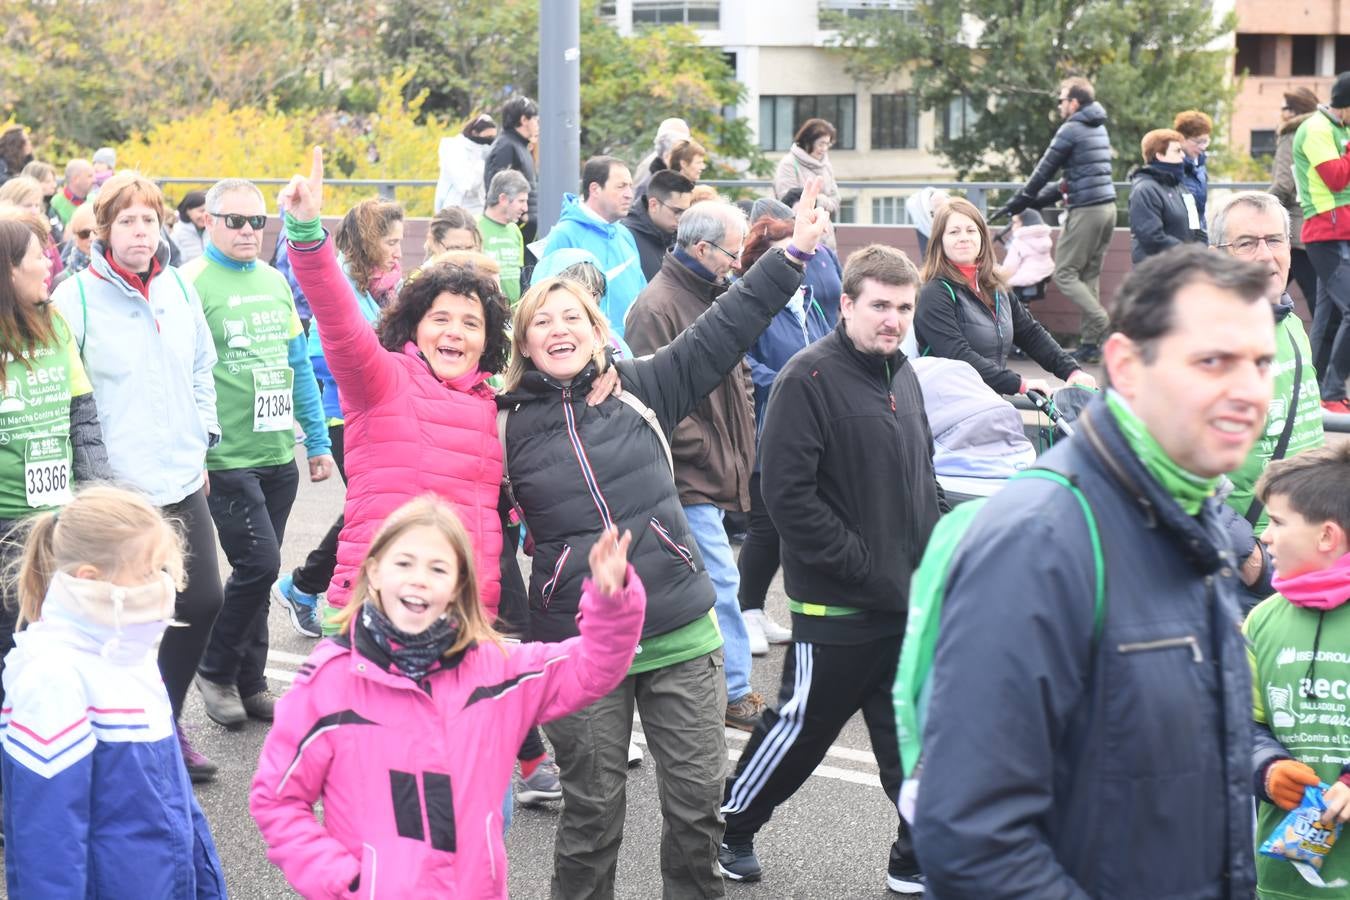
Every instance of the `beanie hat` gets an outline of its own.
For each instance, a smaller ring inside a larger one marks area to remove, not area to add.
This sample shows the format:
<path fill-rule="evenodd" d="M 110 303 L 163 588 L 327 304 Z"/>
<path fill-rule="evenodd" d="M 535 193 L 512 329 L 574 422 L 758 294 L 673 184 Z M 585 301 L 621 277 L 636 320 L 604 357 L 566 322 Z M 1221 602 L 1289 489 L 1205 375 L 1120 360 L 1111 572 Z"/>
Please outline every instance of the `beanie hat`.
<path fill-rule="evenodd" d="M 1031 209 L 1027 209 L 1018 214 L 1018 218 L 1022 226 L 1031 226 L 1044 224 L 1043 216 L 1037 210 Z"/>
<path fill-rule="evenodd" d="M 1331 91 L 1330 104 L 1333 108 L 1341 109 L 1350 107 L 1350 71 L 1339 73 Z"/>
<path fill-rule="evenodd" d="M 116 154 L 113 148 L 109 147 L 102 147 L 95 152 L 92 158 L 92 162 L 106 165 L 110 167 L 114 167 L 116 163 Z"/>
<path fill-rule="evenodd" d="M 1283 94 L 1285 105 L 1292 114 L 1299 115 L 1315 112 L 1318 102 L 1316 94 L 1307 87 L 1300 87 Z"/>

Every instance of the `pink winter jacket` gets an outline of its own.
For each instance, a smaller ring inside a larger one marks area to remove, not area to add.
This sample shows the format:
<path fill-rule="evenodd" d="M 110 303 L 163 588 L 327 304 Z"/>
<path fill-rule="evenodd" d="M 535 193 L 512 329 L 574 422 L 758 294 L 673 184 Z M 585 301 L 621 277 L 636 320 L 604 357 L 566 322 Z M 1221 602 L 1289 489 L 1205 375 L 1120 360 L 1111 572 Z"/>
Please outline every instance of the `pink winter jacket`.
<path fill-rule="evenodd" d="M 334 641 L 323 641 L 302 666 L 292 688 L 278 701 L 274 725 L 266 738 L 250 792 L 250 809 L 268 847 L 268 856 L 304 898 L 506 898 L 508 881 L 500 811 L 521 742 L 530 726 L 576 712 L 613 690 L 627 675 L 641 631 L 645 607 L 644 588 L 630 565 L 625 588 L 614 598 L 599 597 L 589 579 L 584 586 L 578 620 L 581 636 L 559 643 L 473 646 L 454 667 L 433 671 L 423 682 L 427 689 Z M 324 824 L 315 819 L 314 804 L 323 801 Z"/>
<path fill-rule="evenodd" d="M 1008 280 L 1010 285 L 1015 287 L 1032 286 L 1053 275 L 1055 267 L 1052 251 L 1053 244 L 1050 226 L 1043 224 L 1024 226 L 1011 235 L 1002 267 L 1013 271 Z"/>
<path fill-rule="evenodd" d="M 399 354 L 384 349 L 360 310 L 335 255 L 330 236 L 318 244 L 289 246 L 292 270 L 322 328 L 327 364 L 338 385 L 345 418 L 345 464 L 347 492 L 334 576 L 326 597 L 330 607 L 344 607 L 371 540 L 387 516 L 409 500 L 430 492 L 451 503 L 472 539 L 481 599 L 492 620 L 496 617 L 500 593 L 501 526 L 497 507 L 502 477 L 502 454 L 496 427 L 496 406 L 487 373 L 474 371 L 453 382 L 440 381 L 410 341 Z"/>

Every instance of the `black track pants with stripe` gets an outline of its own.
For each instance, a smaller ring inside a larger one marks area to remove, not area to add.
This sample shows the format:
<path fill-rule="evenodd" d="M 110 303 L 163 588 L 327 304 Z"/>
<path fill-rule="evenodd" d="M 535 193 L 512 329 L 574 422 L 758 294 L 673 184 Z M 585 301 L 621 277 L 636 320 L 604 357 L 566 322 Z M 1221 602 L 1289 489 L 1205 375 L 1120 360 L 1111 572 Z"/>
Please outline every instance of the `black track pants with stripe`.
<path fill-rule="evenodd" d="M 825 645 L 794 641 L 785 658 L 777 707 L 766 711 L 739 759 L 722 808 L 726 818 L 725 842 L 731 844 L 749 843 L 779 804 L 791 797 L 817 767 L 849 718 L 859 710 L 864 715 L 883 789 L 894 807 L 902 780 L 892 697 L 894 681 L 903 635 L 896 635 L 858 645 Z M 891 850 L 890 871 L 899 875 L 918 871 L 908 827 L 897 813 L 898 833 Z"/>

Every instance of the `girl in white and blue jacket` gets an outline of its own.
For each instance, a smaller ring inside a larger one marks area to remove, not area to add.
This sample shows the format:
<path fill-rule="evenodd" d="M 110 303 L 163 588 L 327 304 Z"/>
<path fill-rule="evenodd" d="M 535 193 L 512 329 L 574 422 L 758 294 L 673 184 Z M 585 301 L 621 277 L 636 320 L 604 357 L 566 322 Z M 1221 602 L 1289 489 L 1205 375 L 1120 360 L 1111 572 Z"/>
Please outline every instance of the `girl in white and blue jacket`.
<path fill-rule="evenodd" d="M 226 897 L 224 877 L 207 824 L 193 794 L 174 727 L 169 699 L 155 661 L 158 643 L 172 617 L 184 563 L 181 537 L 140 494 L 98 485 L 81 492 L 65 508 L 31 517 L 18 580 L 20 629 L 3 674 L 8 706 L 0 713 L 0 766 L 4 787 L 5 873 L 9 896 L 27 900 L 136 897 L 190 900 Z"/>

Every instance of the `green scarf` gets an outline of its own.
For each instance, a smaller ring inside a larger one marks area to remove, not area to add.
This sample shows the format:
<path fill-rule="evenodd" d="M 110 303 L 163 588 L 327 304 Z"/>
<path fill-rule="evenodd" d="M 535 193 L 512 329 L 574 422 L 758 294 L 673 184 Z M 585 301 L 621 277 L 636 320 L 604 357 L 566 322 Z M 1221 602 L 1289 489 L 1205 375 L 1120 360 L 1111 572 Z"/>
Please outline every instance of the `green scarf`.
<path fill-rule="evenodd" d="M 1213 495 L 1221 478 L 1203 478 L 1183 469 L 1172 460 L 1122 398 L 1113 390 L 1107 390 L 1106 395 L 1107 407 L 1132 450 L 1149 472 L 1188 515 L 1198 515 L 1205 499 Z"/>

